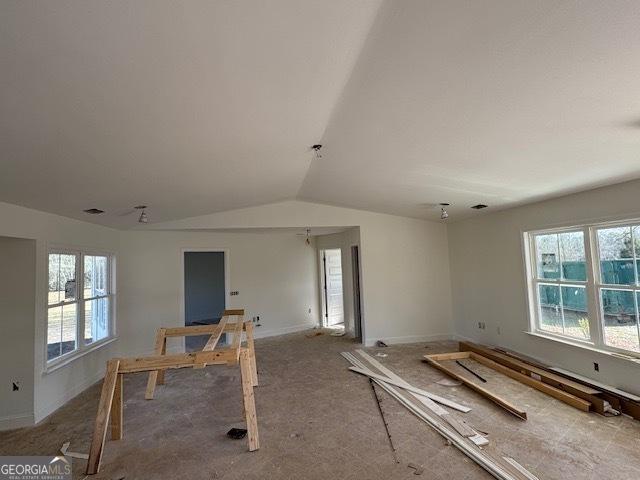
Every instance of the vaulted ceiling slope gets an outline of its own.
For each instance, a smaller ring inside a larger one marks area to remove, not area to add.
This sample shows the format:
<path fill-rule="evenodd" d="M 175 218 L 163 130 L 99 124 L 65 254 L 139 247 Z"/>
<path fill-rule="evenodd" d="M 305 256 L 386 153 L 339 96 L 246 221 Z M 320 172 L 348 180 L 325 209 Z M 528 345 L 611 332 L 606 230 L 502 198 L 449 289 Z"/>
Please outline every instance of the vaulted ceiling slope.
<path fill-rule="evenodd" d="M 429 0 L 405 0 L 384 5 L 323 139 L 327 149 L 321 162 L 314 162 L 300 192 L 300 198 L 411 216 L 437 215 L 439 211 L 428 204 L 451 202 L 449 221 L 478 213 L 468 207 L 482 202 L 496 209 L 640 177 L 640 1 Z"/>
<path fill-rule="evenodd" d="M 342 206 L 424 218 L 437 218 L 436 202 L 450 202 L 451 220 L 473 214 L 469 207 L 482 202 L 494 209 L 640 177 L 640 3 L 635 1 L 419 0 L 372 0 L 110 1 L 58 0 L 54 2 L 0 1 L 0 200 L 122 228 L 135 225 L 134 205 L 146 203 L 153 223 L 295 198 Z M 323 158 L 314 160 L 307 147 L 323 142 Z M 94 206 L 107 212 L 90 218 L 81 210 Z"/>
<path fill-rule="evenodd" d="M 160 0 L 114 1 L 58 0 L 49 2 L 1 0 L 0 11 L 0 200 L 117 227 L 135 226 L 134 205 L 148 204 L 151 222 L 181 218 L 295 197 L 313 158 L 308 147 L 318 142 L 363 46 L 380 4 L 379 0 L 238 0 Z M 94 207 L 107 211 L 101 216 L 87 216 L 82 210 Z"/>

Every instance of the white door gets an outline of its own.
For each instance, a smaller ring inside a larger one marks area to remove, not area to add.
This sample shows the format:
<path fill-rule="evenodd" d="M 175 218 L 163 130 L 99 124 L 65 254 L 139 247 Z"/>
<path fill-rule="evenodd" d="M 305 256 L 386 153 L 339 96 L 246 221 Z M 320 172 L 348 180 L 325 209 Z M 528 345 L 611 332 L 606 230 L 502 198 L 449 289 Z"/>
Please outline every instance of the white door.
<path fill-rule="evenodd" d="M 325 291 L 325 302 L 326 306 L 325 317 L 326 326 L 332 326 L 344 323 L 343 292 L 342 278 L 341 249 L 324 250 Z"/>

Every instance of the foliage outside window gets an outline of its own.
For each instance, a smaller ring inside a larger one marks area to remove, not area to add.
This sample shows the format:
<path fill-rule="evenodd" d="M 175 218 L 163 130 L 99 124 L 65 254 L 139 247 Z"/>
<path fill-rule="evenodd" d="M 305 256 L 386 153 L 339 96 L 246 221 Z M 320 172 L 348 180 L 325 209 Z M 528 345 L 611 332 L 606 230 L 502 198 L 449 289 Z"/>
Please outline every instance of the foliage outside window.
<path fill-rule="evenodd" d="M 594 225 L 562 230 L 531 232 L 525 234 L 529 251 L 528 277 L 532 324 L 532 329 L 538 332 L 590 343 L 599 348 L 628 353 L 640 354 L 640 331 L 638 306 L 640 302 L 640 225 L 630 224 Z"/>
<path fill-rule="evenodd" d="M 50 250 L 48 257 L 47 328 L 46 361 L 55 364 L 57 360 L 70 357 L 85 350 L 90 347 L 113 336 L 113 319 L 112 259 L 110 255 L 89 253 L 67 250 Z"/>

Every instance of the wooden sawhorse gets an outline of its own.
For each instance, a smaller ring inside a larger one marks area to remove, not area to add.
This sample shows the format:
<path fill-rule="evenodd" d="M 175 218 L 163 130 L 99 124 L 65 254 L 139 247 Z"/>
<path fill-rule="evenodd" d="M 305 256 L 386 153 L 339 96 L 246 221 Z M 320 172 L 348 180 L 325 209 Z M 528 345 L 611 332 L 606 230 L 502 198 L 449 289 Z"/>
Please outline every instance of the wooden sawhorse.
<path fill-rule="evenodd" d="M 203 368 L 210 365 L 229 365 L 240 364 L 245 418 L 247 426 L 249 451 L 259 450 L 259 440 L 253 387 L 258 385 L 252 321 L 244 321 L 244 310 L 225 310 L 219 324 L 186 327 L 160 328 L 157 333 L 154 356 L 131 358 L 115 358 L 108 361 L 102 388 L 89 455 L 86 473 L 90 475 L 98 473 L 105 443 L 108 420 L 111 428 L 111 440 L 118 440 L 122 438 L 123 426 L 123 374 L 148 371 L 149 376 L 145 397 L 152 400 L 156 384 L 164 384 L 164 373 L 166 369 L 191 368 Z M 211 335 L 203 351 L 166 355 L 166 338 L 193 335 Z M 222 333 L 233 333 L 232 344 L 223 348 L 216 348 Z M 246 345 L 242 346 L 242 333 L 246 333 Z M 235 317 L 235 322 L 230 322 L 231 317 Z"/>

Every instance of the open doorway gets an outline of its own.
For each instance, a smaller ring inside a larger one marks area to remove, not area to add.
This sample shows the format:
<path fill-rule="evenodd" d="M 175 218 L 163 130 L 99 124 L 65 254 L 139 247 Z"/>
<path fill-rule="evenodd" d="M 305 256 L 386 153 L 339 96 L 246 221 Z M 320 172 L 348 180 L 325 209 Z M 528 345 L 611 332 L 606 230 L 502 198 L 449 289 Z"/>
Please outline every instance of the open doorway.
<path fill-rule="evenodd" d="M 183 253 L 184 275 L 184 326 L 217 324 L 220 320 L 227 304 L 226 255 L 224 251 L 185 251 Z M 208 336 L 187 336 L 185 340 L 185 351 L 191 351 L 201 350 L 208 340 Z"/>
<path fill-rule="evenodd" d="M 361 302 L 360 279 L 360 267 L 359 246 L 355 245 L 351 246 L 351 251 L 353 286 L 353 297 L 354 319 L 354 336 L 356 341 L 360 343 L 362 342 L 362 323 Z"/>
<path fill-rule="evenodd" d="M 342 265 L 341 249 L 324 249 L 320 250 L 321 262 L 322 304 L 322 323 L 323 327 L 335 328 L 344 327 L 344 313 L 343 290 Z"/>

